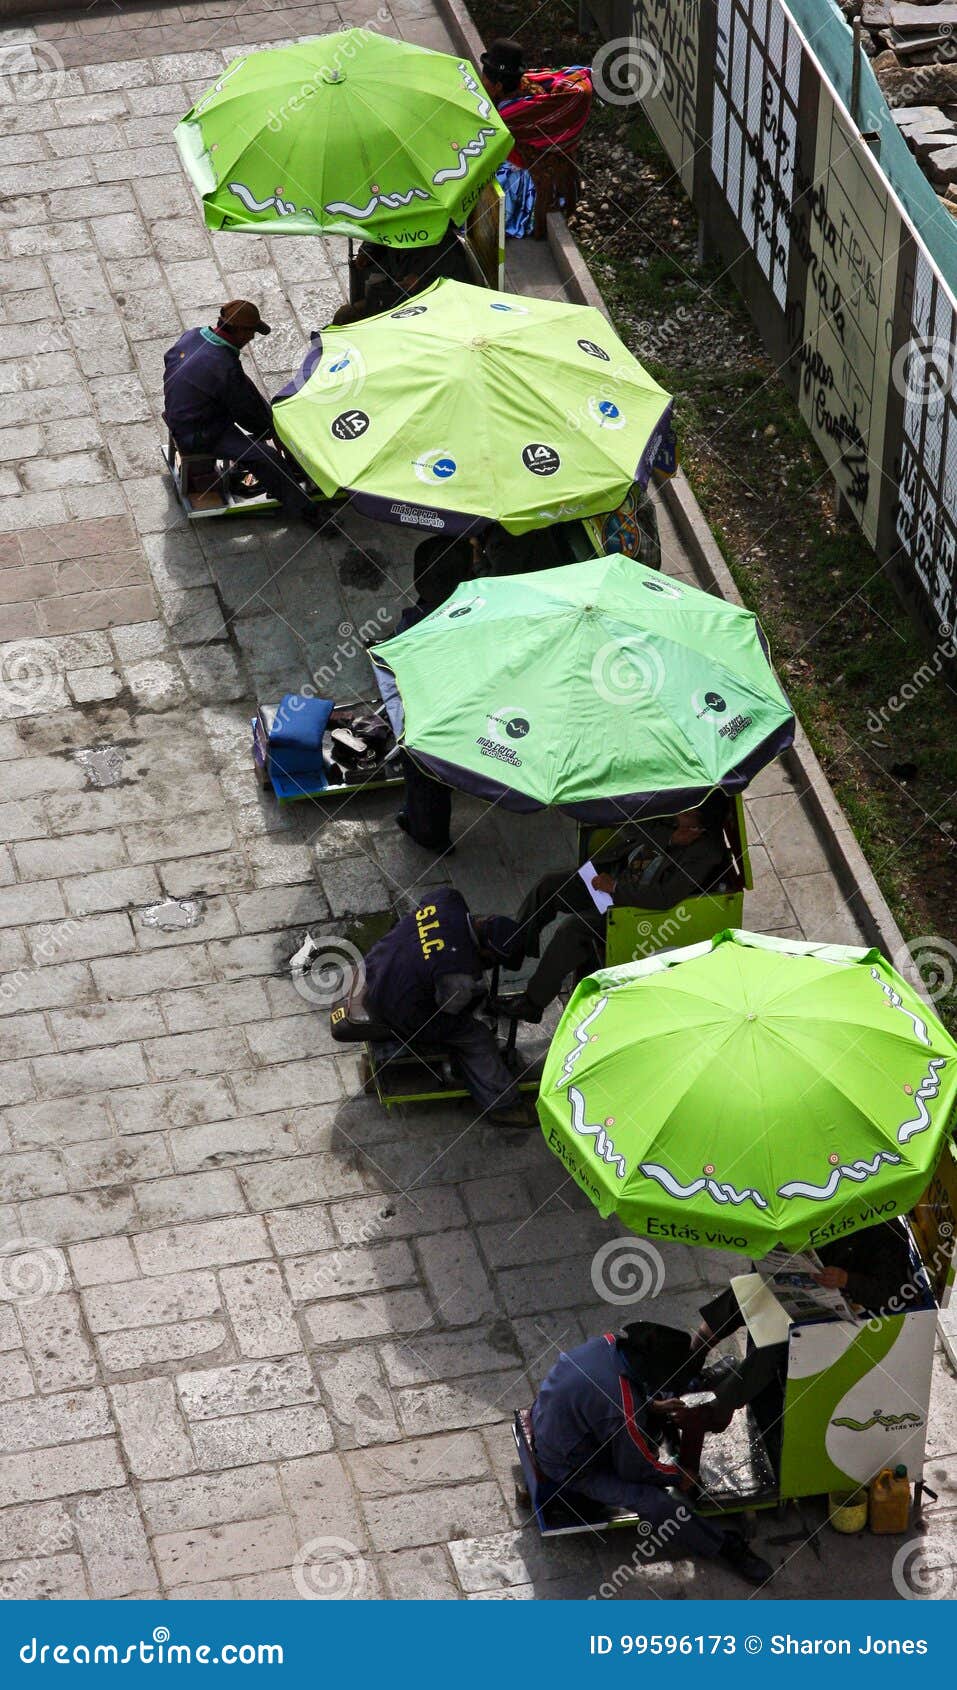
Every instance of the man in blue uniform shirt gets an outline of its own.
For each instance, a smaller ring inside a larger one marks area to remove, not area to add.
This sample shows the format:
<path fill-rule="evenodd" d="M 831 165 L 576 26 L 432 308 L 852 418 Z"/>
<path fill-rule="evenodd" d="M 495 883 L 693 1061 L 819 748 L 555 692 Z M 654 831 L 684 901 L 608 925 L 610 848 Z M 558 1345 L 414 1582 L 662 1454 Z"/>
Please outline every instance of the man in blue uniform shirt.
<path fill-rule="evenodd" d="M 591 880 L 595 890 L 608 894 L 616 905 L 663 912 L 724 885 L 731 868 L 731 857 L 724 837 L 730 800 L 717 789 L 696 809 L 620 830 L 609 845 L 595 853 L 594 866 L 600 871 Z M 503 1014 L 536 1024 L 570 972 L 579 980 L 595 965 L 596 947 L 604 948 L 606 916 L 598 914 L 592 895 L 577 870 L 553 872 L 542 877 L 524 900 L 518 912 L 526 956 L 538 956 L 541 930 L 559 915 L 564 915 L 521 996 L 500 1001 L 496 1007 Z"/>
<path fill-rule="evenodd" d="M 404 917 L 365 957 L 365 1004 L 375 1019 L 383 1021 L 404 1041 L 448 1048 L 485 1119 L 500 1125 L 533 1126 L 535 1117 L 524 1108 L 515 1078 L 505 1063 L 493 1031 L 473 1014 L 487 995 L 483 971 L 497 963 L 513 966 L 516 924 L 506 917 L 473 918 L 460 891 L 443 886 L 428 893 L 414 913 Z"/>
<path fill-rule="evenodd" d="M 575 1493 L 607 1506 L 636 1512 L 654 1528 L 662 1545 L 676 1555 L 694 1555 L 723 1562 L 751 1584 L 761 1585 L 773 1576 L 773 1568 L 752 1551 L 740 1533 L 698 1515 L 682 1493 L 691 1489 L 691 1479 L 680 1467 L 662 1458 L 658 1443 L 667 1419 L 660 1405 L 690 1388 L 697 1363 L 687 1334 L 652 1322 L 635 1322 L 620 1336 L 608 1332 L 560 1355 L 539 1390 L 531 1413 L 535 1461 L 544 1475 L 562 1486 L 573 1509 Z"/>
<path fill-rule="evenodd" d="M 319 519 L 316 509 L 272 443 L 273 425 L 271 406 L 242 368 L 240 354 L 257 334 L 268 335 L 271 331 L 252 302 L 237 300 L 223 304 L 215 329 L 204 327 L 187 330 L 164 356 L 164 418 L 182 452 L 206 452 L 235 462 L 241 470 L 251 472 L 273 498 L 277 498 L 287 513 L 315 526 Z"/>

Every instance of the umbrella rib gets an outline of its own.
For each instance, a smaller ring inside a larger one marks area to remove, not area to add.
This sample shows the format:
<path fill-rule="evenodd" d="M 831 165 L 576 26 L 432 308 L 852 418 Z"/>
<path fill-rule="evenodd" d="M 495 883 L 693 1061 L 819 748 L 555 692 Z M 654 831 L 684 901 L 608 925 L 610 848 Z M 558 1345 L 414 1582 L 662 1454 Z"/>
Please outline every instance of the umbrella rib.
<path fill-rule="evenodd" d="M 645 1135 L 644 1147 L 635 1151 L 633 1145 L 629 1144 L 635 1158 L 635 1165 L 625 1184 L 626 1195 L 641 1164 L 656 1154 L 656 1145 L 667 1136 L 669 1124 L 684 1102 L 689 1089 L 700 1080 L 704 1068 L 702 1064 L 687 1064 L 687 1075 L 683 1079 L 682 1089 L 669 1105 L 667 1112 L 656 1124 L 653 1133 Z M 611 1089 L 608 1075 L 602 1072 L 610 1067 L 623 1055 L 620 1048 L 591 1058 L 587 1072 L 589 1085 L 596 1085 L 603 1091 L 606 1107 L 615 1108 L 619 1095 Z M 670 1168 L 686 1179 L 697 1177 L 701 1167 L 692 1168 L 684 1163 L 680 1146 L 669 1144 L 667 1150 L 657 1151 L 658 1156 L 667 1161 Z M 723 1048 L 739 1029 L 730 1029 L 718 1046 L 708 1052 L 706 1060 L 710 1064 L 719 1058 Z M 666 1037 L 685 1040 L 689 1029 L 687 1025 L 682 1025 Z M 642 1097 L 642 1114 L 654 1095 L 653 1090 Z M 664 1043 L 664 1035 L 654 1035 Z"/>

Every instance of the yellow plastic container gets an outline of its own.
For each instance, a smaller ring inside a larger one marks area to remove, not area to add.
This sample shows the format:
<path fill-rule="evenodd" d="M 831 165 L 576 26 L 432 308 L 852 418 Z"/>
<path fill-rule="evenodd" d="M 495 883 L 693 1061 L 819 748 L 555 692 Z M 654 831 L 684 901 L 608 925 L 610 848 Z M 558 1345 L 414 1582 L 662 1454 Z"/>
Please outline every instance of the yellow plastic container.
<path fill-rule="evenodd" d="M 876 1534 L 904 1533 L 908 1528 L 910 1504 L 910 1488 L 905 1468 L 895 1471 L 883 1469 L 871 1483 L 869 1495 L 869 1523 L 871 1531 Z"/>
<path fill-rule="evenodd" d="M 866 1491 L 857 1490 L 852 1492 L 829 1492 L 829 1522 L 835 1531 L 846 1534 L 856 1534 L 864 1530 L 868 1520 L 868 1496 Z"/>

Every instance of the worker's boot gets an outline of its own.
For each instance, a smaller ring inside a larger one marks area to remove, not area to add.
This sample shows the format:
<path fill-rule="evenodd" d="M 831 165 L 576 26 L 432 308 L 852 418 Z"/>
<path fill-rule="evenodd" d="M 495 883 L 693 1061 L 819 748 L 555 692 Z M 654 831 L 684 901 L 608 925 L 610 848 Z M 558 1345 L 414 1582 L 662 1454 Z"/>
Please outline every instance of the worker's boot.
<path fill-rule="evenodd" d="M 773 1578 L 775 1570 L 772 1565 L 754 1552 L 739 1531 L 725 1528 L 723 1546 L 716 1558 L 729 1567 L 750 1585 L 757 1587 L 762 1586 Z"/>
<path fill-rule="evenodd" d="M 536 1004 L 529 998 L 527 993 L 522 993 L 516 996 L 500 996 L 492 1000 L 491 1006 L 497 1015 L 534 1024 L 540 1023 L 544 1012 L 542 1007 Z"/>
<path fill-rule="evenodd" d="M 539 1123 L 533 1107 L 522 1098 L 517 1103 L 490 1110 L 484 1119 L 488 1124 L 505 1127 L 530 1129 Z"/>

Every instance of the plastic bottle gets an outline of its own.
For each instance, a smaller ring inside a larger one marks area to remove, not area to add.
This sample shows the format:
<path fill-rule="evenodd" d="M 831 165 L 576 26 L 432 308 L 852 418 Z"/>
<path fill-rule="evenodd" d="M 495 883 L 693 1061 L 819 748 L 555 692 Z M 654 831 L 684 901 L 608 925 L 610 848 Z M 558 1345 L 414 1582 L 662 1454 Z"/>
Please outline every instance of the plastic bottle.
<path fill-rule="evenodd" d="M 899 1464 L 893 1472 L 890 1468 L 882 1469 L 871 1484 L 869 1495 L 869 1523 L 871 1531 L 876 1534 L 904 1533 L 908 1528 L 910 1501 L 910 1489 L 905 1466 Z"/>
<path fill-rule="evenodd" d="M 829 1522 L 834 1530 L 843 1534 L 853 1534 L 861 1532 L 866 1528 L 868 1521 L 869 1496 L 866 1490 L 858 1489 L 854 1491 L 829 1492 L 828 1501 L 828 1514 Z"/>

